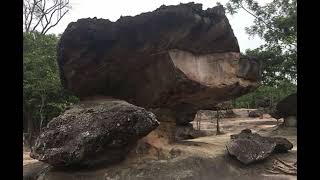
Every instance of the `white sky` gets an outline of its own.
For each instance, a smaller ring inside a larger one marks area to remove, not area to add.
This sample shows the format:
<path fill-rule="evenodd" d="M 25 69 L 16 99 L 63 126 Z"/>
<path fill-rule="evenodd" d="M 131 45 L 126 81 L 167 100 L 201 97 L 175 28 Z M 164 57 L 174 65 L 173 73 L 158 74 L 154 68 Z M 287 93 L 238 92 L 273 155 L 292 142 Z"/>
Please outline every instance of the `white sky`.
<path fill-rule="evenodd" d="M 121 15 L 126 16 L 128 15 L 133 16 L 145 12 L 153 11 L 162 5 L 176 5 L 180 3 L 185 3 L 192 2 L 192 0 L 71 0 L 70 1 L 72 8 L 68 14 L 61 20 L 57 26 L 51 29 L 48 33 L 63 33 L 69 23 L 76 21 L 81 18 L 95 17 L 100 18 L 108 19 L 112 21 L 116 21 Z M 232 28 L 238 40 L 241 52 L 243 52 L 248 48 L 252 49 L 257 47 L 263 43 L 263 40 L 256 36 L 249 39 L 249 36 L 245 32 L 245 28 L 253 24 L 254 18 L 243 10 L 238 13 L 232 16 L 228 14 L 227 15 Z M 227 0 L 193 0 L 196 3 L 203 3 L 203 9 L 214 7 L 218 1 L 222 4 L 226 4 Z M 259 0 L 259 4 L 262 1 L 267 1 L 265 0 Z"/>

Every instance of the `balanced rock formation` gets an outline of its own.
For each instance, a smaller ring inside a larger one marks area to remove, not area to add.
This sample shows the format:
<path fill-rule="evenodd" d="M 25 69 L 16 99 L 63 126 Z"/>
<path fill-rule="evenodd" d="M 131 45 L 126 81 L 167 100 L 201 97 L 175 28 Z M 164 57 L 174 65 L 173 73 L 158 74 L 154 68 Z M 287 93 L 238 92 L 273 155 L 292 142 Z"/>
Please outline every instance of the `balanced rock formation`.
<path fill-rule="evenodd" d="M 275 110 L 271 113 L 270 112 L 271 116 L 277 119 L 284 118 L 284 125 L 287 126 L 292 127 L 296 127 L 297 123 L 297 118 L 296 120 L 297 114 L 297 95 L 298 94 L 294 93 L 290 95 L 281 100 L 277 105 Z"/>
<path fill-rule="evenodd" d="M 258 86 L 261 76 L 260 63 L 256 60 L 240 55 L 238 43 L 229 23 L 222 6 L 202 10 L 202 4 L 187 3 L 174 6 L 162 6 L 154 11 L 141 14 L 133 17 L 129 16 L 122 17 L 115 22 L 103 19 L 89 18 L 70 23 L 60 39 L 58 50 L 58 61 L 62 82 L 65 88 L 72 91 L 81 98 L 98 95 L 109 96 L 127 101 L 135 105 L 150 109 L 154 112 L 169 112 L 177 124 L 184 125 L 193 120 L 197 110 L 211 108 L 216 104 L 245 94 L 253 90 Z M 167 120 L 157 118 L 162 122 Z"/>
<path fill-rule="evenodd" d="M 100 164 L 110 164 L 118 162 L 122 160 L 139 139 L 145 136 L 151 131 L 155 129 L 159 124 L 155 117 L 152 113 L 123 101 L 110 99 L 105 100 L 85 101 L 72 107 L 59 116 L 50 121 L 37 140 L 31 151 L 31 157 L 55 166 L 92 166 Z"/>
<path fill-rule="evenodd" d="M 231 140 L 226 147 L 228 152 L 231 156 L 235 156 L 238 160 L 245 164 L 249 164 L 255 162 L 263 160 L 270 156 L 271 153 L 282 153 L 287 151 L 293 148 L 293 144 L 284 138 L 278 137 L 263 137 L 256 133 L 252 133 L 250 129 L 245 129 L 240 133 L 235 135 L 231 135 Z"/>

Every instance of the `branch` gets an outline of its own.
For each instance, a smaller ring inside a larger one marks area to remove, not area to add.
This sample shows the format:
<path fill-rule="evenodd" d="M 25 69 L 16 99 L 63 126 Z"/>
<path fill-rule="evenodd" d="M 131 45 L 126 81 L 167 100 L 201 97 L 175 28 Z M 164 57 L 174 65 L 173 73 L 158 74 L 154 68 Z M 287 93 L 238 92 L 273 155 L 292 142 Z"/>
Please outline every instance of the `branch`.
<path fill-rule="evenodd" d="M 48 14 L 53 10 L 60 5 L 62 4 L 60 3 L 59 5 L 57 0 L 56 2 L 55 0 L 55 4 L 51 7 L 46 10 L 45 13 Z"/>
<path fill-rule="evenodd" d="M 49 24 L 51 23 L 53 15 L 54 15 L 56 11 L 59 11 L 68 6 L 69 3 L 66 3 L 64 4 L 61 3 L 57 5 L 57 7 L 59 6 L 61 7 L 57 8 L 58 9 L 54 9 L 54 10 L 51 14 L 49 19 L 49 23 L 48 21 L 45 27 L 41 32 L 41 34 L 45 34 L 48 30 L 55 26 L 69 10 L 66 10 L 63 15 L 58 16 L 58 19 L 56 23 L 55 24 L 48 27 Z M 60 6 L 60 5 L 63 5 L 61 6 Z"/>
<path fill-rule="evenodd" d="M 64 12 L 57 21 L 56 23 L 48 27 L 47 30 L 43 33 L 46 34 L 48 30 L 57 25 L 59 22 L 68 11 L 69 13 L 69 10 L 68 10 Z"/>
<path fill-rule="evenodd" d="M 38 4 L 37 7 L 41 10 L 42 14 L 42 15 L 36 24 L 33 28 L 32 31 L 36 31 L 35 30 L 41 21 L 42 29 L 43 27 L 43 22 L 42 21 L 44 16 L 45 18 L 45 14 L 46 15 L 44 11 L 46 3 L 45 4 L 46 0 L 44 0 L 44 6 L 41 8 Z"/>
<path fill-rule="evenodd" d="M 257 16 L 248 10 L 243 6 L 241 2 L 239 2 L 239 4 L 241 7 L 243 9 L 255 18 L 262 21 L 266 26 L 273 30 L 274 30 L 272 27 L 261 18 Z"/>
<path fill-rule="evenodd" d="M 41 26 L 43 30 L 44 27 L 42 19 L 41 21 L 38 22 L 41 22 Z"/>
<path fill-rule="evenodd" d="M 31 6 L 28 0 L 28 4 L 30 9 L 31 7 L 31 12 L 30 10 L 31 15 L 29 23 L 27 27 L 27 32 L 29 32 L 30 27 L 32 23 L 34 13 L 35 7 L 40 1 L 41 3 L 41 0 L 38 1 L 34 0 L 33 2 L 32 9 Z"/>
<path fill-rule="evenodd" d="M 29 32 L 29 28 L 32 21 L 33 15 L 32 17 L 33 11 L 33 7 L 32 9 L 31 5 L 29 1 L 26 1 L 28 6 L 29 7 L 25 9 L 28 9 L 28 18 L 30 13 L 31 17 L 29 21 L 30 22 L 24 22 L 26 23 L 26 27 L 24 28 L 26 28 L 26 32 Z"/>
<path fill-rule="evenodd" d="M 29 33 L 32 23 L 33 20 L 34 22 L 34 18 L 33 17 L 37 7 L 41 13 L 36 19 L 38 20 L 31 30 L 31 32 L 35 31 L 36 29 L 39 25 L 41 23 L 42 28 L 41 33 L 45 33 L 47 31 L 47 27 L 51 24 L 52 18 L 52 16 L 57 12 L 55 11 L 59 11 L 64 8 L 65 8 L 69 5 L 69 1 L 65 1 L 55 0 L 53 5 L 50 7 L 46 9 L 47 1 L 48 0 L 37 0 L 39 1 L 34 0 L 32 5 L 31 7 L 31 3 L 29 3 L 29 0 L 27 0 L 25 1 L 30 4 L 29 5 L 30 12 L 27 14 L 24 15 L 32 14 L 32 18 L 29 22 L 28 19 L 30 18 L 26 18 L 26 31 L 28 31 Z M 50 13 L 50 18 L 48 18 L 48 16 Z M 44 22 L 45 19 L 45 24 Z"/>
<path fill-rule="evenodd" d="M 45 11 L 46 1 L 47 0 L 44 0 L 44 4 L 42 9 L 41 10 L 43 14 L 46 14 L 44 11 Z M 46 16 L 44 15 L 44 16 L 46 20 L 46 22 L 48 22 Z M 43 19 L 43 16 L 42 17 Z"/>
<path fill-rule="evenodd" d="M 257 16 L 245 8 L 241 2 L 241 0 L 239 3 L 240 7 L 255 18 L 261 21 L 269 28 L 274 31 L 276 31 L 271 25 L 266 22 L 261 18 Z M 292 43 L 289 45 L 292 45 L 296 47 L 296 44 Z"/>
<path fill-rule="evenodd" d="M 23 6 L 24 14 L 23 12 L 24 16 L 24 27 L 26 32 L 28 30 L 26 29 L 28 25 L 28 21 L 29 15 L 30 14 L 26 6 L 25 2 L 23 2 Z"/>

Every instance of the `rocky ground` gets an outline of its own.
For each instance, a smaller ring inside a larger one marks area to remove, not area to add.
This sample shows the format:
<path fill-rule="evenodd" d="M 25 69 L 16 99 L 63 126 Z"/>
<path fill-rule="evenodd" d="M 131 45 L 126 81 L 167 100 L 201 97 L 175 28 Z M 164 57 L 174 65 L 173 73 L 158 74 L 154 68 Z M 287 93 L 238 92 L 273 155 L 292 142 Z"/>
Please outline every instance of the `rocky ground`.
<path fill-rule="evenodd" d="M 220 129 L 228 138 L 230 134 L 234 134 L 239 132 L 243 129 L 247 128 L 256 131 L 264 130 L 264 129 L 273 127 L 278 124 L 277 123 L 276 119 L 272 118 L 269 114 L 264 114 L 263 118 L 251 118 L 247 116 L 249 112 L 255 110 L 253 109 L 236 109 L 232 110 L 238 115 L 238 117 L 232 118 L 227 118 L 221 119 L 220 124 Z M 216 118 L 210 117 L 206 117 L 208 118 L 202 118 L 200 121 L 200 130 L 201 130 L 215 134 L 216 132 Z M 195 119 L 192 123 L 195 129 L 197 129 L 197 120 L 199 119 Z M 283 121 L 279 120 L 279 124 Z"/>
<path fill-rule="evenodd" d="M 57 179 L 61 180 L 66 179 L 123 179 L 127 180 L 138 179 L 199 179 L 207 180 L 220 179 L 239 179 L 296 179 L 296 175 L 290 175 L 282 173 L 275 174 L 268 171 L 273 165 L 275 160 L 279 159 L 291 164 L 297 161 L 297 156 L 296 128 L 276 128 L 277 121 L 266 114 L 263 119 L 257 118 L 247 118 L 248 113 L 247 109 L 237 109 L 233 111 L 239 116 L 235 118 L 222 119 L 220 124 L 223 135 L 215 135 L 215 119 L 210 118 L 201 120 L 201 130 L 207 131 L 210 136 L 187 140 L 170 144 L 165 141 L 155 133 L 151 133 L 146 137 L 141 140 L 137 148 L 132 151 L 125 161 L 113 166 L 94 169 L 78 170 L 62 170 L 51 168 L 47 168 L 45 172 L 40 175 L 38 179 Z M 238 133 L 246 127 L 264 136 L 273 136 L 284 137 L 294 144 L 294 148 L 287 153 L 272 155 L 264 161 L 246 166 L 228 155 L 226 149 L 226 144 L 230 139 L 230 135 Z M 28 156 L 28 152 L 24 152 L 24 158 L 23 162 L 24 168 L 24 174 L 30 174 L 33 169 L 41 169 L 45 165 L 32 159 Z M 196 121 L 193 122 L 195 128 L 196 126 Z"/>
<path fill-rule="evenodd" d="M 32 159 L 30 156 L 30 150 L 28 149 L 24 149 L 23 156 L 23 166 L 31 163 L 38 162 L 38 160 Z"/>

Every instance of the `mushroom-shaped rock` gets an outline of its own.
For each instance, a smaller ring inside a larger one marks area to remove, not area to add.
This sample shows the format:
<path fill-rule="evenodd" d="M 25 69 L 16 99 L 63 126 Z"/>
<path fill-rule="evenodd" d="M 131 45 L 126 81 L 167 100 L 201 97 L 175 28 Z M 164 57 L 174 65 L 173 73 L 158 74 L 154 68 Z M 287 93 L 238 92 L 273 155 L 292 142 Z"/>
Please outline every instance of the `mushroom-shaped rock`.
<path fill-rule="evenodd" d="M 106 100 L 85 101 L 72 107 L 59 116 L 50 121 L 36 141 L 31 151 L 31 157 L 55 166 L 92 166 L 104 163 L 109 164 L 118 162 L 124 158 L 128 152 L 137 141 L 139 139 L 145 136 L 151 131 L 155 129 L 159 124 L 154 115 L 142 108 L 130 104 L 124 101 L 110 99 Z"/>
<path fill-rule="evenodd" d="M 58 61 L 62 82 L 65 88 L 72 91 L 81 98 L 99 95 L 110 96 L 146 108 L 165 108 L 171 110 L 178 124 L 184 125 L 193 120 L 197 110 L 209 108 L 220 102 L 226 101 L 250 92 L 258 86 L 261 76 L 260 63 L 256 60 L 240 55 L 238 43 L 225 14 L 222 6 L 202 10 L 202 4 L 187 3 L 174 6 L 162 6 L 154 11 L 141 14 L 133 17 L 129 16 L 121 18 L 115 22 L 102 19 L 80 19 L 76 22 L 70 23 L 60 39 L 58 50 Z"/>
<path fill-rule="evenodd" d="M 271 153 L 279 153 L 286 152 L 293 148 L 293 144 L 284 138 L 278 137 L 263 137 L 256 133 L 252 133 L 250 129 L 245 129 L 240 133 L 235 135 L 231 135 L 231 141 L 227 143 L 226 147 L 228 152 L 231 156 L 235 156 L 239 161 L 247 165 L 251 163 L 260 161 L 265 159 L 270 156 Z"/>

